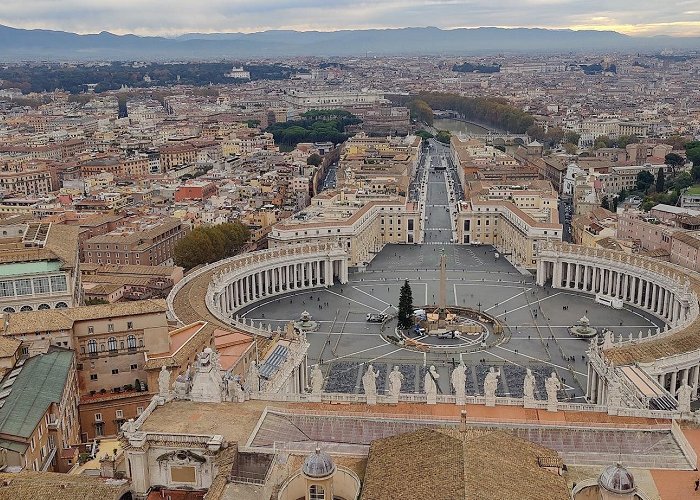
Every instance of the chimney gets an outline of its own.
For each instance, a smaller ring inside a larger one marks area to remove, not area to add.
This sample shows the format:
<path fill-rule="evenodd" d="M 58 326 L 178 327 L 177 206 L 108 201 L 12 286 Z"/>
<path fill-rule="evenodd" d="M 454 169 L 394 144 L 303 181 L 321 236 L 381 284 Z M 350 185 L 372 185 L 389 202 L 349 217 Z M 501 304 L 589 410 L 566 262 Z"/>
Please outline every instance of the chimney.
<path fill-rule="evenodd" d="M 461 410 L 460 421 L 460 432 L 462 432 L 462 433 L 466 432 L 467 412 L 466 410 Z"/>

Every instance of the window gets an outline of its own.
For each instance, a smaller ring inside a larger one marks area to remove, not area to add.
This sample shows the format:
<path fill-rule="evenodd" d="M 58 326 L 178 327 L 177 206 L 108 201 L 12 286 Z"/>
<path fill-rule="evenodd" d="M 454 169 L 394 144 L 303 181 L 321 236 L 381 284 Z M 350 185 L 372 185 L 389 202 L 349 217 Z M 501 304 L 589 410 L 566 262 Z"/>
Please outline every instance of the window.
<path fill-rule="evenodd" d="M 90 374 L 90 380 L 92 381 L 96 381 L 98 379 L 98 375 L 96 374 Z"/>
<path fill-rule="evenodd" d="M 37 278 L 33 279 L 34 291 L 37 294 L 50 293 L 49 278 Z"/>
<path fill-rule="evenodd" d="M 138 407 L 137 406 L 136 411 L 137 416 L 139 416 L 143 413 L 144 409 L 143 407 Z"/>
<path fill-rule="evenodd" d="M 32 453 L 35 449 L 35 442 L 34 437 L 32 437 L 30 442 L 30 446 Z"/>
<path fill-rule="evenodd" d="M 117 350 L 117 341 L 115 337 L 109 337 L 108 340 L 108 348 L 110 352 L 116 352 Z"/>
<path fill-rule="evenodd" d="M 112 368 L 111 372 L 114 376 L 115 375 L 119 373 L 119 370 L 117 369 L 113 369 Z"/>
<path fill-rule="evenodd" d="M 309 499 L 312 500 L 325 500 L 325 493 L 323 487 L 320 485 L 311 485 L 309 491 Z"/>
<path fill-rule="evenodd" d="M 95 420 L 95 422 L 101 422 L 103 421 L 101 413 L 96 413 L 94 414 Z"/>
<path fill-rule="evenodd" d="M 17 295 L 31 295 L 32 293 L 31 280 L 27 279 L 19 279 L 15 281 Z"/>
<path fill-rule="evenodd" d="M 138 368 L 137 364 L 131 364 L 130 367 L 131 370 L 137 370 Z"/>
<path fill-rule="evenodd" d="M 127 338 L 127 346 L 130 350 L 135 349 L 136 349 L 136 337 L 133 335 L 129 335 Z"/>
<path fill-rule="evenodd" d="M 101 422 L 97 422 L 95 425 L 95 436 L 97 436 L 99 437 L 104 435 L 104 424 Z"/>
<path fill-rule="evenodd" d="M 114 332 L 114 325 L 113 323 L 109 323 L 108 326 L 108 332 Z"/>
<path fill-rule="evenodd" d="M 9 297 L 14 296 L 14 289 L 13 282 L 11 281 L 0 281 L 0 297 Z"/>
<path fill-rule="evenodd" d="M 53 276 L 50 278 L 51 284 L 51 290 L 55 292 L 60 291 L 66 291 L 67 287 L 66 276 Z"/>
<path fill-rule="evenodd" d="M 133 322 L 131 321 L 127 321 L 127 329 L 131 330 L 132 328 L 133 330 Z"/>
<path fill-rule="evenodd" d="M 95 340 L 93 339 L 92 339 L 88 341 L 87 345 L 88 349 L 88 353 L 96 353 L 97 351 L 97 344 Z"/>
<path fill-rule="evenodd" d="M 88 334 L 94 334 L 94 326 L 88 326 Z"/>
<path fill-rule="evenodd" d="M 123 410 L 116 410 L 115 413 L 116 418 L 118 419 L 123 418 Z"/>

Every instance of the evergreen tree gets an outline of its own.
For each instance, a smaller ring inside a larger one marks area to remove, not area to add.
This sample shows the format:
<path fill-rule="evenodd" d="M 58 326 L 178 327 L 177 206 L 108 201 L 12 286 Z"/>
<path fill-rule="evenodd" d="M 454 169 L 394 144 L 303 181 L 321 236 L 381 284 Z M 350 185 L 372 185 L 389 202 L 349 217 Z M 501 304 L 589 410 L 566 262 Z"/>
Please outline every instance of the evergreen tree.
<path fill-rule="evenodd" d="M 412 290 L 409 284 L 408 280 L 406 280 L 400 289 L 400 293 L 398 311 L 398 324 L 399 328 L 406 329 L 410 328 L 412 325 L 411 318 L 413 310 Z"/>
<path fill-rule="evenodd" d="M 609 211 L 610 207 L 607 195 L 606 197 L 603 198 L 601 203 L 601 207 Z"/>
<path fill-rule="evenodd" d="M 663 168 L 659 168 L 659 170 L 656 179 L 656 192 L 659 193 L 663 193 L 665 185 L 664 172 Z"/>

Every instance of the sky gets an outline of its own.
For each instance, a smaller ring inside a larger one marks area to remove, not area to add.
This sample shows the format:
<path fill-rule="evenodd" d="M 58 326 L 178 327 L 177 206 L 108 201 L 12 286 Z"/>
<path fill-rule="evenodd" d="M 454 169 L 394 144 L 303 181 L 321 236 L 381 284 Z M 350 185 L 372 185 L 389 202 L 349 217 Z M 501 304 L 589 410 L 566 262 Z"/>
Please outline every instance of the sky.
<path fill-rule="evenodd" d="M 37 28 L 89 33 L 108 31 L 119 34 L 162 35 L 166 36 L 195 32 L 251 32 L 279 29 L 330 31 L 344 29 L 389 28 L 432 26 L 443 28 L 476 27 L 480 26 L 527 27 L 614 30 L 631 35 L 646 36 L 663 34 L 677 36 L 700 36 L 700 0 L 377 0 L 373 1 L 357 0 L 0 0 L 0 24 L 21 28 Z"/>

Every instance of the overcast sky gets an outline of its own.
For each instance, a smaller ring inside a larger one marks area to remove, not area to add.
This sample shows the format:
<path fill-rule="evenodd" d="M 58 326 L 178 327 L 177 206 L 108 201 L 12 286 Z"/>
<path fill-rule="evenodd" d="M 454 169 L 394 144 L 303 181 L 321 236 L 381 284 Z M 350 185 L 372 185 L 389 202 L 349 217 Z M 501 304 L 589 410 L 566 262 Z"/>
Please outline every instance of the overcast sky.
<path fill-rule="evenodd" d="M 108 31 L 121 34 L 125 33 L 171 35 L 192 32 L 251 32 L 272 29 L 314 30 L 327 31 L 341 29 L 384 28 L 415 26 L 434 26 L 446 28 L 488 26 L 590 29 L 610 29 L 634 35 L 664 34 L 686 36 L 700 36 L 700 0 L 377 0 L 373 1 L 357 0 L 0 0 L 0 23 L 14 27 L 55 29 L 85 33 Z"/>

